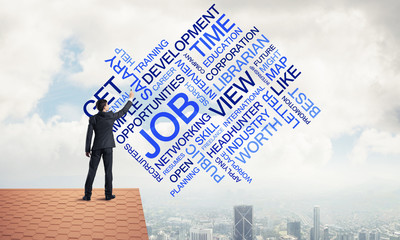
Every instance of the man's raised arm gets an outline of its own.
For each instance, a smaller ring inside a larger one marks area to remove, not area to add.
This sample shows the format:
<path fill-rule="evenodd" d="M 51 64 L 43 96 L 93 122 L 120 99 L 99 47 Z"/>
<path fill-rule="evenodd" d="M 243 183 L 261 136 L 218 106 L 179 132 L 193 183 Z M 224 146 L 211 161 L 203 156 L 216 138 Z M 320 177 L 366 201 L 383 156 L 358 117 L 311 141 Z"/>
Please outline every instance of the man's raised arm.
<path fill-rule="evenodd" d="M 131 90 L 129 95 L 129 99 L 123 108 L 119 111 L 114 114 L 114 118 L 115 120 L 121 117 L 127 113 L 129 109 L 132 105 L 132 102 L 134 95 L 133 91 Z"/>

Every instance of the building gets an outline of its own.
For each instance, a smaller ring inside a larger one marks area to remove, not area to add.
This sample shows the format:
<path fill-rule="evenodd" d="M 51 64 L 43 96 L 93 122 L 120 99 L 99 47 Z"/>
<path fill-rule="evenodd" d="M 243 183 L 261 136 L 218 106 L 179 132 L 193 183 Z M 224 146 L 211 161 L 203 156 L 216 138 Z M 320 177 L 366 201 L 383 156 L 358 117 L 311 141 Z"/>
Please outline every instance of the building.
<path fill-rule="evenodd" d="M 194 227 L 190 229 L 190 240 L 213 240 L 213 233 L 212 229 L 206 228 Z"/>
<path fill-rule="evenodd" d="M 380 232 L 376 230 L 372 230 L 369 235 L 369 240 L 380 240 Z"/>
<path fill-rule="evenodd" d="M 313 226 L 310 230 L 310 240 L 314 240 L 314 228 Z"/>
<path fill-rule="evenodd" d="M 328 227 L 324 227 L 324 232 L 323 239 L 326 240 L 330 240 L 329 233 L 329 228 Z"/>
<path fill-rule="evenodd" d="M 363 229 L 359 232 L 358 236 L 358 240 L 367 240 L 367 233 L 365 229 Z"/>
<path fill-rule="evenodd" d="M 319 206 L 315 206 L 314 208 L 313 217 L 313 240 L 321 240 L 320 237 L 320 208 Z"/>
<path fill-rule="evenodd" d="M 253 240 L 253 206 L 245 205 L 241 205 L 239 206 L 235 206 L 234 209 L 234 225 L 233 236 L 233 240 Z"/>
<path fill-rule="evenodd" d="M 354 234 L 350 232 L 346 231 L 339 231 L 337 234 L 336 240 L 354 240 Z"/>
<path fill-rule="evenodd" d="M 292 222 L 288 222 L 287 225 L 287 234 L 293 236 L 297 238 L 297 240 L 301 240 L 301 227 L 300 222 L 296 221 Z"/>
<path fill-rule="evenodd" d="M 289 235 L 285 235 L 287 236 L 280 236 L 279 240 L 296 240 L 297 238 L 293 236 Z"/>

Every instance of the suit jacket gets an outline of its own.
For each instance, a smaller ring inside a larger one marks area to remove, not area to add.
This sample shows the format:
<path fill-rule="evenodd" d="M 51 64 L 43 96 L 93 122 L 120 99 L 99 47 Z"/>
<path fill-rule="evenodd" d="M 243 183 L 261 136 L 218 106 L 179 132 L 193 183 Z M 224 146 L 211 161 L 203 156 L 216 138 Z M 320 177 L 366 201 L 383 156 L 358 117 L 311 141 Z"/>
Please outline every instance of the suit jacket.
<path fill-rule="evenodd" d="M 126 114 L 132 105 L 132 103 L 129 99 L 125 106 L 119 111 L 115 113 L 111 111 L 107 112 L 99 112 L 95 115 L 89 118 L 89 122 L 87 131 L 86 140 L 85 152 L 90 152 L 90 150 L 93 150 L 105 148 L 115 147 L 115 144 L 113 132 L 113 127 L 114 121 Z M 91 145 L 91 141 L 94 130 L 95 134 L 94 141 L 92 149 L 90 149 Z"/>

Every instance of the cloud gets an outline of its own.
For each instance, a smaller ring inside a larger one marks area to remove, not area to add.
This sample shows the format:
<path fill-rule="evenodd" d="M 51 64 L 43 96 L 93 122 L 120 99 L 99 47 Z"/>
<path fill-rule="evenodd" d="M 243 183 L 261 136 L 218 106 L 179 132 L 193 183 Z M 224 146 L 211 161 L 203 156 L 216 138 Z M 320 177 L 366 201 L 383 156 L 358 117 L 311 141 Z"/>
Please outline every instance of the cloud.
<path fill-rule="evenodd" d="M 15 119 L 21 119 L 27 116 L 37 105 L 39 100 L 45 96 L 55 77 L 63 76 L 65 80 L 83 88 L 100 87 L 114 74 L 104 61 L 114 55 L 114 48 L 124 48 L 138 61 L 164 38 L 171 41 L 177 37 L 175 29 L 185 29 L 192 20 L 188 14 L 184 14 L 185 19 L 176 18 L 176 4 L 182 7 L 194 5 L 182 2 L 168 3 L 152 1 L 145 4 L 137 2 L 126 2 L 122 4 L 116 4 L 105 1 L 100 2 L 95 5 L 91 2 L 56 2 L 41 1 L 36 3 L 24 2 L 24 8 L 20 8 L 21 2 L 6 2 L 0 12 L 1 19 L 0 52 L 2 53 L 0 75 L 3 86 L 0 90 L 0 107 L 3 113 L 0 117 L 0 121 L 10 118 Z M 88 98 L 95 92 L 88 93 Z"/>
<path fill-rule="evenodd" d="M 76 106 L 69 104 L 62 104 L 57 107 L 57 115 L 55 116 L 60 116 L 63 122 L 64 121 L 68 122 L 71 121 L 75 121 L 81 118 L 82 117 L 82 113 L 80 108 L 76 108 Z"/>
<path fill-rule="evenodd" d="M 60 54 L 60 58 L 63 62 L 62 68 L 62 72 L 71 73 L 81 72 L 83 69 L 81 65 L 80 64 L 80 56 L 84 49 L 82 45 L 82 43 L 80 43 L 78 39 L 71 37 L 69 38 L 64 40 L 63 43 L 62 49 Z"/>
<path fill-rule="evenodd" d="M 354 163 L 359 164 L 365 163 L 369 158 L 371 154 L 386 155 L 395 155 L 400 154 L 400 134 L 392 134 L 388 132 L 382 131 L 375 129 L 365 129 L 362 133 L 352 150 L 349 156 L 350 160 Z"/>
<path fill-rule="evenodd" d="M 47 91 L 54 75 L 62 68 L 62 62 L 59 56 L 61 47 L 61 43 L 65 36 L 62 28 L 57 23 L 57 18 L 52 17 L 52 12 L 42 5 L 28 2 L 23 3 L 17 2 L 4 4 L 0 11 L 2 18 L 2 31 L 0 39 L 0 51 L 2 54 L 0 61 L 2 67 L 0 71 L 0 79 L 2 79 L 2 87 L 0 91 L 0 107 L 3 113 L 0 118 L 0 121 L 6 119 L 20 119 L 28 115 L 36 105 L 38 101 Z M 21 4 L 25 5 L 21 9 Z"/>
<path fill-rule="evenodd" d="M 0 141 L 5 156 L 0 160 L 3 167 L 1 171 L 4 178 L 9 180 L 6 182 L 19 182 L 20 186 L 29 185 L 30 181 L 42 176 L 66 176 L 83 174 L 78 169 L 83 158 L 84 146 L 84 139 L 76 136 L 84 136 L 87 124 L 87 119 L 83 118 L 79 121 L 61 122 L 59 117 L 55 117 L 45 123 L 36 113 L 32 117 L 26 118 L 22 123 L 0 124 L 3 131 L 3 136 Z"/>

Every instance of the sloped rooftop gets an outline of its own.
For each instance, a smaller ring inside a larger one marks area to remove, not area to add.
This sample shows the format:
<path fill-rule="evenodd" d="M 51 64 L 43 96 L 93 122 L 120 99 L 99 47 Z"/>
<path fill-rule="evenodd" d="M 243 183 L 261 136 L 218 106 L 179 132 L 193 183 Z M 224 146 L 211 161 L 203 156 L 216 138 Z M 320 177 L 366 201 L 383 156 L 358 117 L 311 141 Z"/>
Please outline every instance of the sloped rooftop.
<path fill-rule="evenodd" d="M 83 189 L 0 189 L 0 239 L 112 239 L 129 239 L 148 240 L 148 236 L 145 221 L 139 189 L 135 188 L 118 189 L 112 189 L 117 198 L 109 201 L 105 201 L 104 189 L 93 189 L 91 201 L 81 201 L 84 191 Z"/>

